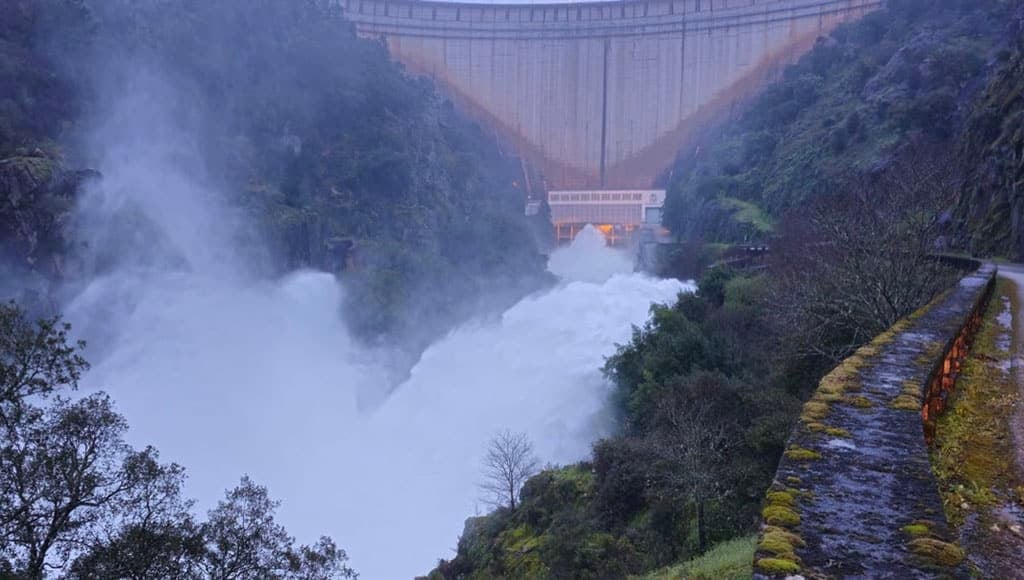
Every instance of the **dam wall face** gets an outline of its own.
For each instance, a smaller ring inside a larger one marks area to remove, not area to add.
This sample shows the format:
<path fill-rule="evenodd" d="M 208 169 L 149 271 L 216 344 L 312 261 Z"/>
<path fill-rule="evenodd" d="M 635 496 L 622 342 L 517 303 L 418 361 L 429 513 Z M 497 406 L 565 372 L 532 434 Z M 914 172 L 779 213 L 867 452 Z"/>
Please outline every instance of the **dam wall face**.
<path fill-rule="evenodd" d="M 462 107 L 494 130 L 543 173 L 547 187 L 554 189 L 617 188 L 651 188 L 698 129 L 762 86 L 839 24 L 879 7 L 882 0 L 636 0 L 563 4 L 498 5 L 402 0 L 337 0 L 362 37 L 382 38 L 393 57 L 412 73 L 430 77 Z"/>

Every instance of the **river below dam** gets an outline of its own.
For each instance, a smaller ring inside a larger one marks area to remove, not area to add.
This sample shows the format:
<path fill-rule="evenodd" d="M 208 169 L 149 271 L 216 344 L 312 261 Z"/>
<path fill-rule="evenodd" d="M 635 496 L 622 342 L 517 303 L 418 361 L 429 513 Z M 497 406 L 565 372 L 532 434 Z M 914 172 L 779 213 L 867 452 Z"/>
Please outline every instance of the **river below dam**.
<path fill-rule="evenodd" d="M 86 386 L 110 391 L 132 426 L 129 439 L 137 445 L 155 444 L 165 459 L 188 467 L 187 494 L 198 499 L 197 509 L 209 509 L 244 472 L 268 487 L 273 497 L 282 501 L 278 518 L 300 541 L 313 542 L 318 534 L 330 534 L 346 549 L 363 578 L 406 578 L 427 572 L 439 558 L 451 556 L 466 517 L 486 511 L 479 499 L 480 463 L 487 440 L 502 428 L 528 433 L 542 463 L 567 463 L 587 457 L 591 443 L 611 429 L 606 404 L 611 387 L 599 372 L 605 357 L 630 338 L 632 325 L 645 322 L 651 302 L 670 302 L 686 285 L 631 273 L 631 261 L 604 246 L 599 233 L 587 232 L 572 246 L 554 252 L 551 268 L 564 276 L 556 287 L 527 297 L 495 319 L 466 323 L 429 347 L 401 384 L 394 388 L 389 352 L 365 349 L 350 338 L 338 313 L 344 289 L 331 275 L 303 270 L 273 282 L 213 276 L 199 272 L 129 271 L 97 281 L 72 303 L 68 316 L 83 328 L 96 327 L 95 316 L 118 331 L 85 379 Z M 113 300 L 130 303 L 130 309 L 97 309 L 95 305 Z"/>
<path fill-rule="evenodd" d="M 226 197 L 204 177 L 195 138 L 150 104 L 162 94 L 158 83 L 153 91 L 127 94 L 95 136 L 101 178 L 86 191 L 76 215 L 94 259 L 94 275 L 69 298 L 64 311 L 78 334 L 91 342 L 86 354 L 94 365 L 83 379 L 83 390 L 108 390 L 131 425 L 129 440 L 135 446 L 155 445 L 164 461 L 181 463 L 187 470 L 186 495 L 196 498 L 196 513 L 206 512 L 246 473 L 282 502 L 277 519 L 304 544 L 329 534 L 348 552 L 353 567 L 366 579 L 408 578 L 429 571 L 441 557 L 451 557 L 466 517 L 486 511 L 479 492 L 481 461 L 488 440 L 503 429 L 528 433 L 542 464 L 560 464 L 586 458 L 592 442 L 612 429 L 607 403 L 611 388 L 600 372 L 605 357 L 631 338 L 632 326 L 645 322 L 652 302 L 671 302 L 687 285 L 633 273 L 631 257 L 606 247 L 597 230 L 584 230 L 572 245 L 556 250 L 548 262 L 559 283 L 524 298 L 499 315 L 463 324 L 429 346 L 412 367 L 386 345 L 366 347 L 350 336 L 341 314 L 345 288 L 332 274 L 301 270 L 274 280 L 252 267 L 259 244 L 247 217 L 223 201 Z"/>

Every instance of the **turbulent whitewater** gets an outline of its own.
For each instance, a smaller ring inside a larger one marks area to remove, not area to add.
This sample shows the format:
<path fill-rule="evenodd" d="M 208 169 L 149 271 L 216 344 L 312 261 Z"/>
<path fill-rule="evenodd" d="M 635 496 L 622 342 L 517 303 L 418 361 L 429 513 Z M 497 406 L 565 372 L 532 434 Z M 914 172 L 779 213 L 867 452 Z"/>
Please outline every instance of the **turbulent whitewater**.
<path fill-rule="evenodd" d="M 631 273 L 630 261 L 607 247 L 592 229 L 551 257 L 551 270 L 563 279 L 556 287 L 523 299 L 497 318 L 465 324 L 428 348 L 403 382 L 396 384 L 391 352 L 365 349 L 351 339 L 339 314 L 344 288 L 331 275 L 303 270 L 276 281 L 263 279 L 245 266 L 251 255 L 235 248 L 245 229 L 188 160 L 195 148 L 186 134 L 172 131 L 133 138 L 120 134 L 138 112 L 130 100 L 101 135 L 105 152 L 100 168 L 104 176 L 83 202 L 79 218 L 95 235 L 92 246 L 109 264 L 67 304 L 68 317 L 96 347 L 87 352 L 95 364 L 84 383 L 111 392 L 132 425 L 132 442 L 157 446 L 164 460 L 182 463 L 190 473 L 187 491 L 205 510 L 247 472 L 283 502 L 279 519 L 304 542 L 330 534 L 349 552 L 354 567 L 367 579 L 407 578 L 428 571 L 440 557 L 450 557 L 466 517 L 483 510 L 478 501 L 479 465 L 487 440 L 500 429 L 528 432 L 543 463 L 567 463 L 587 456 L 591 443 L 610 429 L 605 407 L 610 387 L 599 371 L 605 357 L 630 338 L 631 326 L 645 321 L 651 302 L 670 302 L 686 286 Z"/>

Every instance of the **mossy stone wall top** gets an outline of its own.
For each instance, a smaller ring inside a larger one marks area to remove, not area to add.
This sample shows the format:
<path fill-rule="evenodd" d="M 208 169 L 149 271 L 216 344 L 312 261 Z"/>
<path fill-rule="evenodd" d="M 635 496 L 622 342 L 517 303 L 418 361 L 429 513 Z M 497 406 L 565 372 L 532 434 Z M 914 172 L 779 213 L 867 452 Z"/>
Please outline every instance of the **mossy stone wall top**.
<path fill-rule="evenodd" d="M 755 565 L 755 578 L 769 578 L 799 575 L 810 578 L 858 576 L 904 578 L 967 577 L 961 549 L 954 544 L 931 469 L 921 412 L 927 384 L 960 332 L 990 294 L 996 269 L 985 264 L 935 301 L 862 348 L 823 379 L 811 400 L 807 402 L 766 498 L 762 530 Z"/>

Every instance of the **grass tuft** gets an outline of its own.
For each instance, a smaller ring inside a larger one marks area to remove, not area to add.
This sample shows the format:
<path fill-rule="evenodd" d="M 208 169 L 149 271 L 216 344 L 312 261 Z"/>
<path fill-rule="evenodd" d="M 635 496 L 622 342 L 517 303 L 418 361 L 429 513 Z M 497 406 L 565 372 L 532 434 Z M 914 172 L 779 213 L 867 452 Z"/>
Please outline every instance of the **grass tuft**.
<path fill-rule="evenodd" d="M 647 574 L 642 580 L 674 580 L 682 578 L 697 580 L 748 580 L 753 574 L 752 565 L 757 542 L 755 535 L 731 540 L 717 544 L 707 552 L 690 560 Z"/>

